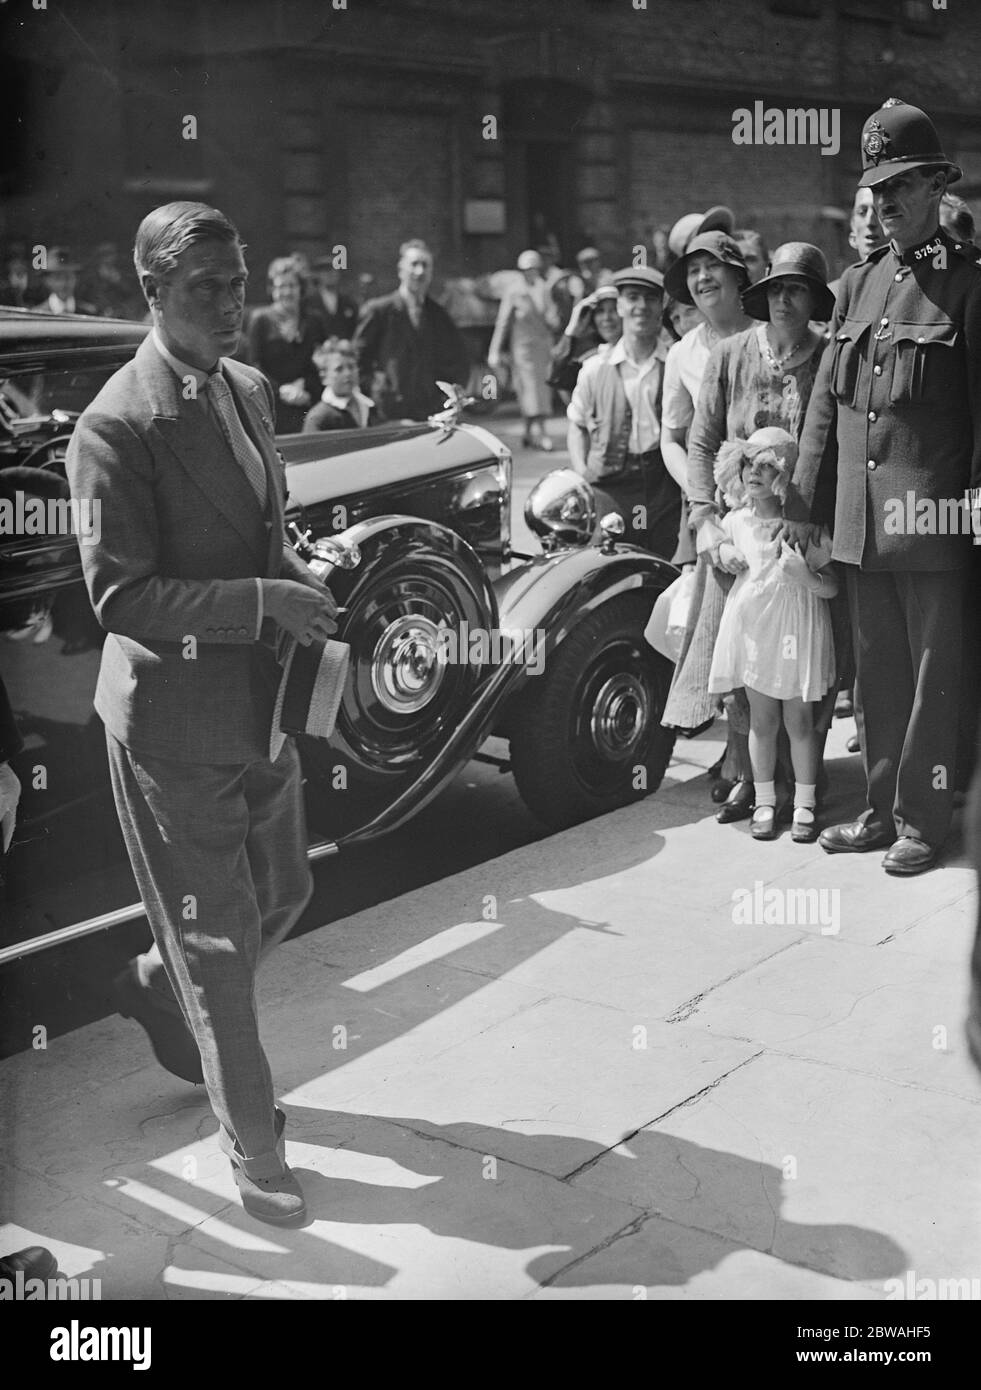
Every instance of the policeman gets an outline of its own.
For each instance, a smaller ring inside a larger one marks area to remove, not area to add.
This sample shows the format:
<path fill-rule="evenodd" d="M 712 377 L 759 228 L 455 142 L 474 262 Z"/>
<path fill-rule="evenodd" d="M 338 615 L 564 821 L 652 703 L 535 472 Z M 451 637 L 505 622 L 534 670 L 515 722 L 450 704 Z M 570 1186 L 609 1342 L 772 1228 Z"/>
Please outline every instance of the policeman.
<path fill-rule="evenodd" d="M 868 807 L 856 822 L 825 829 L 819 841 L 829 854 L 888 848 L 882 864 L 889 874 L 914 875 L 934 864 L 951 820 L 957 747 L 965 579 L 971 555 L 970 506 L 981 480 L 981 267 L 977 248 L 953 238 L 939 226 L 939 199 L 962 171 L 945 156 L 931 120 L 919 109 L 892 98 L 863 125 L 861 186 L 870 188 L 886 244 L 843 273 L 830 338 L 810 403 L 786 516 L 807 520 L 823 465 L 835 490 L 834 555 L 845 573 L 857 667 L 856 711 L 865 759 Z"/>
<path fill-rule="evenodd" d="M 622 323 L 622 338 L 612 347 L 585 360 L 567 411 L 569 422 L 568 445 L 572 466 L 607 494 L 626 524 L 625 538 L 669 559 L 676 549 L 681 511 L 681 494 L 679 483 L 665 465 L 660 452 L 660 416 L 665 355 L 660 339 L 664 289 L 661 273 L 649 267 L 629 267 L 613 274 L 613 284 L 617 291 L 617 310 Z"/>

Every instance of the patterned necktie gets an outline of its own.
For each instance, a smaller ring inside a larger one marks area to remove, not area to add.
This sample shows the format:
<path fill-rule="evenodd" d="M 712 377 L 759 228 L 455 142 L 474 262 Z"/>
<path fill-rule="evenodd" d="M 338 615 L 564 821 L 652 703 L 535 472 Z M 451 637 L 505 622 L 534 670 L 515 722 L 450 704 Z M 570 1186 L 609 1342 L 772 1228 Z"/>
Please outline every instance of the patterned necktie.
<path fill-rule="evenodd" d="M 231 391 L 219 368 L 208 376 L 207 387 L 222 426 L 223 432 L 236 460 L 242 469 L 256 496 L 261 510 L 265 511 L 267 498 L 266 476 L 261 456 L 242 425 Z"/>

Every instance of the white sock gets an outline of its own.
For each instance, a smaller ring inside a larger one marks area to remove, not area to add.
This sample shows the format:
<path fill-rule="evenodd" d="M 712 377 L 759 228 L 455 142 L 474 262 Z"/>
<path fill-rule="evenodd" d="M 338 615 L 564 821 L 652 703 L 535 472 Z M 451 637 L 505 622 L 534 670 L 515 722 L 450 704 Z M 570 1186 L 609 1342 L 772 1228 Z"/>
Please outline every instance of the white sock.
<path fill-rule="evenodd" d="M 813 813 L 816 804 L 816 784 L 803 784 L 799 782 L 795 786 L 794 801 L 795 815 L 798 810 L 806 810 Z M 813 814 L 809 818 L 813 820 Z"/>
<path fill-rule="evenodd" d="M 755 804 L 756 808 L 767 807 L 775 808 L 776 802 L 775 781 L 766 782 L 755 780 Z"/>

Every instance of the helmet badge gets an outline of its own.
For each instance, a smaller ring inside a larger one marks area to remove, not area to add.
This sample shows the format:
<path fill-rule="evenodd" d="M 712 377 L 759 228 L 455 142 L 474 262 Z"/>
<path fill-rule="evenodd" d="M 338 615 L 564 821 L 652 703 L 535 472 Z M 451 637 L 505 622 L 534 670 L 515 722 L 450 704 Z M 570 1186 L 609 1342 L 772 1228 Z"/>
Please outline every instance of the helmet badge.
<path fill-rule="evenodd" d="M 863 143 L 864 152 L 869 161 L 876 166 L 886 153 L 890 142 L 890 137 L 877 119 L 873 118 L 868 125 Z"/>

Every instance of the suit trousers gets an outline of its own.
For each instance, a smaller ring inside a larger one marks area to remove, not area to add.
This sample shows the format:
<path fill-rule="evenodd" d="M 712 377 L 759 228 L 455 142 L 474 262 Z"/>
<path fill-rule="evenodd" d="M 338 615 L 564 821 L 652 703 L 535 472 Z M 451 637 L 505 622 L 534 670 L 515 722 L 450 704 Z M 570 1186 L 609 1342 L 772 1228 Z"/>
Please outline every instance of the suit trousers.
<path fill-rule="evenodd" d="M 255 975 L 260 956 L 284 938 L 297 921 L 312 893 L 298 753 L 289 738 L 275 763 L 266 758 L 245 764 L 187 764 L 134 754 L 107 732 L 110 769 L 117 811 L 132 866 L 154 937 L 154 947 L 138 961 L 141 980 L 158 994 L 163 1007 L 182 1011 L 200 1049 L 205 1085 L 217 1119 L 245 1161 L 242 1168 L 254 1178 L 278 1175 L 282 1168 L 276 1153 L 274 1094 L 270 1069 L 260 1041 L 255 996 Z"/>
<path fill-rule="evenodd" d="M 912 836 L 936 847 L 942 845 L 950 826 L 956 785 L 965 571 L 866 571 L 844 564 L 856 662 L 856 719 L 864 757 L 871 817 L 888 828 L 894 824 L 897 836 Z"/>

